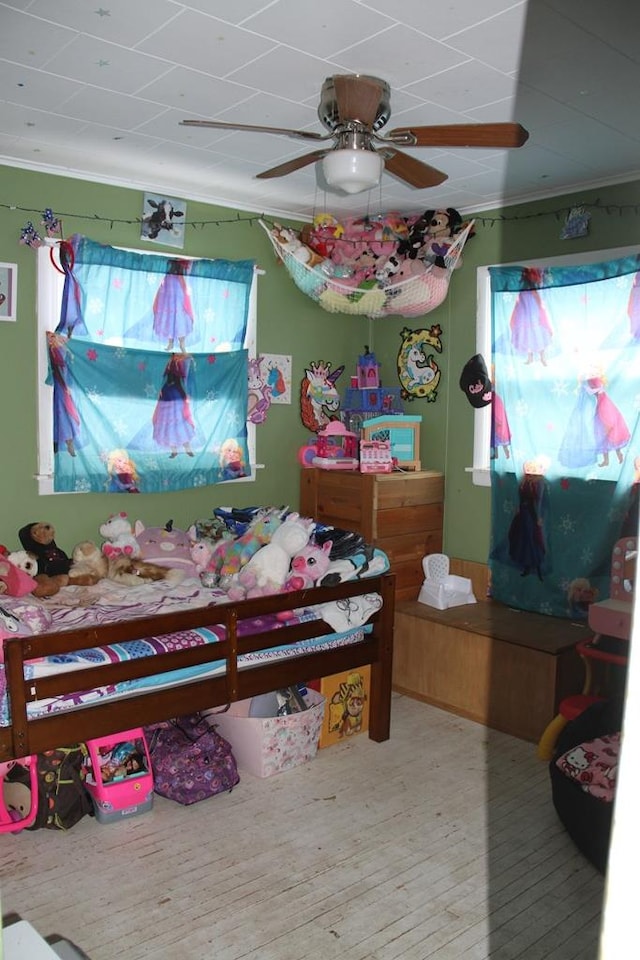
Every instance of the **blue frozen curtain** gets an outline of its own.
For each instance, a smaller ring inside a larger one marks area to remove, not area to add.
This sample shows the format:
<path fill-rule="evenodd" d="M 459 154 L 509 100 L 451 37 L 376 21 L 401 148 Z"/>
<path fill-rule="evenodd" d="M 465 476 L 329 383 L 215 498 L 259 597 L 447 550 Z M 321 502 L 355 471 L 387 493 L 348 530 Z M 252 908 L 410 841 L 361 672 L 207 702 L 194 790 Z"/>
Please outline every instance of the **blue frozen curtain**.
<path fill-rule="evenodd" d="M 493 385 L 491 450 L 492 520 L 490 563 L 493 596 L 513 607 L 584 620 L 590 602 L 608 597 L 611 550 L 618 537 L 636 534 L 638 482 L 640 478 L 640 257 L 570 268 L 491 268 Z"/>
<path fill-rule="evenodd" d="M 60 247 L 65 280 L 60 323 L 54 333 L 48 333 L 49 381 L 53 386 L 54 490 L 70 492 L 160 492 L 196 487 L 246 476 L 250 472 L 247 442 L 247 352 L 244 347 L 254 270 L 253 261 L 189 260 L 122 251 L 77 235 Z"/>

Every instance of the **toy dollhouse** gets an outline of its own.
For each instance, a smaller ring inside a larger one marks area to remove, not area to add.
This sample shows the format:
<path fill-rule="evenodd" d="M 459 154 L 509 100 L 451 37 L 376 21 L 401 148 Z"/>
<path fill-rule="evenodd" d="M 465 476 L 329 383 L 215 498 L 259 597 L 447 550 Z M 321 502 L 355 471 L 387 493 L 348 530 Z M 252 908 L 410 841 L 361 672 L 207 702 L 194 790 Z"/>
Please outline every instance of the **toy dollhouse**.
<path fill-rule="evenodd" d="M 316 445 L 315 443 L 316 452 L 311 461 L 312 466 L 333 470 L 357 470 L 359 465 L 357 454 L 357 436 L 346 428 L 342 422 L 336 420 L 328 423 L 323 429 L 318 431 Z"/>
<path fill-rule="evenodd" d="M 368 419 L 362 425 L 362 441 L 390 441 L 391 455 L 399 468 L 410 471 L 421 471 L 420 450 L 420 426 L 422 419 L 420 415 L 410 416 L 402 414 L 394 416 L 380 416 Z"/>
<path fill-rule="evenodd" d="M 383 413 L 388 415 L 403 412 L 400 387 L 383 387 L 380 378 L 380 367 L 373 352 L 365 345 L 365 352 L 358 357 L 355 376 L 351 376 L 351 385 L 346 390 L 342 407 L 344 420 L 352 429 L 359 428 L 363 421 Z"/>

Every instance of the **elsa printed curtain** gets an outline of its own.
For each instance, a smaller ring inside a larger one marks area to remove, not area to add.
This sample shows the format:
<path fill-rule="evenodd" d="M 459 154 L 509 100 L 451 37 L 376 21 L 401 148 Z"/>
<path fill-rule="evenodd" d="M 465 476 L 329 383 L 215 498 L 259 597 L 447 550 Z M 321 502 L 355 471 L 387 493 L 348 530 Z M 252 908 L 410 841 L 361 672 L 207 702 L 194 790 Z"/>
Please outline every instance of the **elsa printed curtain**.
<path fill-rule="evenodd" d="M 608 597 L 611 551 L 617 538 L 637 533 L 631 518 L 637 515 L 637 495 L 640 472 L 640 257 L 575 267 L 539 268 L 509 267 L 491 268 L 493 385 L 491 449 L 492 524 L 490 559 L 493 597 L 517 608 L 585 620 L 590 602 Z"/>
<path fill-rule="evenodd" d="M 247 442 L 247 352 L 244 346 L 255 266 L 252 261 L 186 260 L 119 250 L 77 235 L 60 246 L 65 279 L 60 321 L 55 332 L 48 332 L 49 380 L 53 387 L 54 490 L 72 492 L 162 492 L 206 485 L 246 476 L 250 472 Z"/>

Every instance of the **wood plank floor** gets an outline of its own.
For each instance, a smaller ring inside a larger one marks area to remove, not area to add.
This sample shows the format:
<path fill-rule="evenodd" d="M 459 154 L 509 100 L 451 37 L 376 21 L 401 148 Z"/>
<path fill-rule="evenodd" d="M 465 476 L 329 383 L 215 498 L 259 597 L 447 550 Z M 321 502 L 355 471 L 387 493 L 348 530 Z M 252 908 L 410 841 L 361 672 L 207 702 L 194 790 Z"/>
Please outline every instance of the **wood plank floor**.
<path fill-rule="evenodd" d="M 596 960 L 604 881 L 568 839 L 553 809 L 546 765 L 536 760 L 534 746 L 408 698 L 394 695 L 391 741 L 378 745 L 361 736 L 322 751 L 303 767 L 263 780 L 244 774 L 234 792 L 185 808 L 156 796 L 152 812 L 115 824 L 102 825 L 87 817 L 67 833 L 38 831 L 0 837 L 2 911 L 19 913 L 46 936 L 55 932 L 71 938 L 95 960 L 210 960 L 502 960 Z"/>

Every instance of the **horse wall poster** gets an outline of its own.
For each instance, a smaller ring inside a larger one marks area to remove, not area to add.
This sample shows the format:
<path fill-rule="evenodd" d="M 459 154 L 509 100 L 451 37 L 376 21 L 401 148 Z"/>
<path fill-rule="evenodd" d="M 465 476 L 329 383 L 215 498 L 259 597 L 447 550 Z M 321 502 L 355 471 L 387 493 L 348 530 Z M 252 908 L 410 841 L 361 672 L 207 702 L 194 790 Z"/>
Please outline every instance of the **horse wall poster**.
<path fill-rule="evenodd" d="M 344 364 L 331 372 L 331 362 L 319 361 L 310 363 L 301 382 L 300 400 L 301 406 L 301 418 L 304 425 L 311 431 L 317 432 L 333 420 L 339 419 L 339 414 L 341 399 L 335 384 L 344 370 Z"/>

